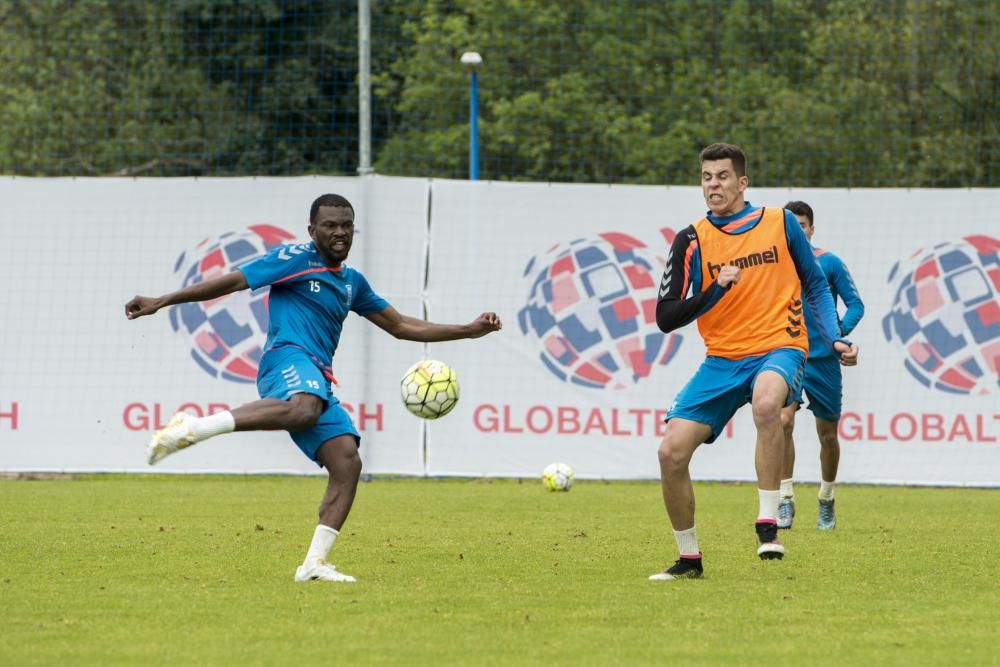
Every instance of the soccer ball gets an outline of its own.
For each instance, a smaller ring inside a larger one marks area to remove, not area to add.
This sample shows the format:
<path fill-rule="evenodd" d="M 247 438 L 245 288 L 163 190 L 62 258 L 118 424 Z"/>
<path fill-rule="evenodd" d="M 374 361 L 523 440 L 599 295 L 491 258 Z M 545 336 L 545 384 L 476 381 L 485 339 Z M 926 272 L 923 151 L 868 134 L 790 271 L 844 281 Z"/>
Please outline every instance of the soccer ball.
<path fill-rule="evenodd" d="M 449 413 L 456 406 L 459 396 L 459 385 L 454 370 L 442 362 L 434 360 L 422 360 L 409 368 L 404 375 L 401 384 L 401 396 L 404 406 L 413 414 L 424 419 L 437 419 Z"/>
<path fill-rule="evenodd" d="M 548 491 L 569 491 L 572 485 L 574 477 L 574 471 L 568 464 L 562 463 L 552 463 L 545 468 L 543 472 L 542 479 L 543 483 Z"/>

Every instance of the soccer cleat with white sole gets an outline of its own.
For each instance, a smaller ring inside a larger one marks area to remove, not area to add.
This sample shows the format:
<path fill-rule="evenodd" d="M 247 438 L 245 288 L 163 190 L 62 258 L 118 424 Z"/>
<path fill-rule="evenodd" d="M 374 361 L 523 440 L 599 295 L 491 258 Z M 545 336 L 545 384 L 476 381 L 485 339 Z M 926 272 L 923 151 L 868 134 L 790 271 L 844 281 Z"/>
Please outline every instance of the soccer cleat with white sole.
<path fill-rule="evenodd" d="M 820 499 L 817 526 L 817 530 L 833 530 L 836 526 L 835 503 L 834 499 L 828 500 Z"/>
<path fill-rule="evenodd" d="M 153 434 L 146 448 L 148 464 L 153 465 L 169 455 L 194 444 L 198 441 L 195 436 L 193 428 L 196 417 L 186 412 L 178 412 L 173 415 L 166 426 Z"/>
<path fill-rule="evenodd" d="M 795 505 L 793 499 L 785 497 L 781 499 L 778 507 L 777 526 L 780 529 L 791 529 L 795 514 Z"/>
<path fill-rule="evenodd" d="M 347 583 L 356 582 L 355 577 L 337 571 L 335 566 L 322 560 L 318 560 L 311 563 L 305 563 L 297 568 L 294 578 L 295 582 L 320 581 L 340 582 Z"/>
<path fill-rule="evenodd" d="M 652 581 L 667 581 L 685 578 L 701 578 L 703 575 L 703 566 L 700 557 L 696 558 L 687 558 L 681 557 L 670 567 L 664 571 L 649 576 L 648 579 Z"/>
<path fill-rule="evenodd" d="M 757 554 L 761 560 L 782 559 L 785 552 L 784 546 L 777 536 L 777 526 L 775 522 L 765 521 L 760 521 L 755 524 L 755 530 L 758 536 L 759 544 Z"/>

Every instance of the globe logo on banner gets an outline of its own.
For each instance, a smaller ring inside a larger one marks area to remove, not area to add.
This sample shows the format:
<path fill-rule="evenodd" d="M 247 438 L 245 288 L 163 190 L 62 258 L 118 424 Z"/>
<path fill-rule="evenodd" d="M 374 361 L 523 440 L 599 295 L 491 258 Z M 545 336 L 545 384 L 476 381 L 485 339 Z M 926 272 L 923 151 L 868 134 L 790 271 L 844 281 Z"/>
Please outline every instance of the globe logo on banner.
<path fill-rule="evenodd" d="M 181 304 L 171 307 L 169 317 L 173 329 L 186 337 L 191 344 L 191 355 L 201 368 L 214 377 L 242 383 L 251 383 L 255 381 L 268 326 L 268 305 L 269 287 L 251 292 L 245 290 L 215 300 Z M 242 232 L 230 232 L 213 239 L 205 239 L 193 251 L 182 253 L 175 264 L 174 272 L 182 277 L 182 288 L 224 275 L 294 239 L 293 235 L 283 229 L 269 225 L 255 225 Z"/>
<path fill-rule="evenodd" d="M 928 250 L 922 249 L 894 265 L 887 279 L 894 295 L 891 311 L 883 318 L 883 331 L 887 340 L 896 344 L 904 353 L 904 367 L 923 385 L 945 392 L 959 394 L 986 394 L 1000 389 L 1000 240 L 984 235 L 966 236 L 961 241 L 941 243 Z"/>
<path fill-rule="evenodd" d="M 664 335 L 657 326 L 655 316 L 659 275 L 664 265 L 641 241 L 623 233 L 610 232 L 558 245 L 528 262 L 522 274 L 529 287 L 526 305 L 517 313 L 521 332 L 537 344 L 541 361 L 553 375 L 563 381 L 590 388 L 623 388 L 647 378 L 655 366 L 666 365 L 674 357 L 682 341 L 681 335 Z M 669 243 L 675 235 L 671 229 L 662 229 L 662 233 Z"/>

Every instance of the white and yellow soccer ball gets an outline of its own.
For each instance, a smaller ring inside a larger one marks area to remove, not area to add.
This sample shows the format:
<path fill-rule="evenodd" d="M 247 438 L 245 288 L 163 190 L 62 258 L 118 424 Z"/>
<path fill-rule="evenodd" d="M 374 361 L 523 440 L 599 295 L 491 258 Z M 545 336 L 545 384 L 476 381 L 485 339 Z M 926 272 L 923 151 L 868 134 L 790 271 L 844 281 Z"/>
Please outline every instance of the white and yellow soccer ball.
<path fill-rule="evenodd" d="M 569 491 L 573 484 L 574 474 L 572 467 L 564 463 L 556 462 L 548 465 L 543 471 L 542 478 L 543 483 L 548 491 Z"/>
<path fill-rule="evenodd" d="M 401 381 L 401 398 L 404 405 L 411 413 L 424 419 L 437 419 L 446 415 L 455 407 L 459 398 L 459 385 L 455 371 L 441 361 L 431 360 L 423 360 L 408 368 Z"/>

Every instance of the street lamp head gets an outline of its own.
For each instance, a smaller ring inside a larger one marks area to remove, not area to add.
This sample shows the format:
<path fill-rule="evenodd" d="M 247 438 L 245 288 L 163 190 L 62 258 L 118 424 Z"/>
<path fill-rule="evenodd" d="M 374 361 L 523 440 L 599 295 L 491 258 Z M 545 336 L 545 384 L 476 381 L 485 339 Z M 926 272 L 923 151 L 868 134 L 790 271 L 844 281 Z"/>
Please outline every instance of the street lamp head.
<path fill-rule="evenodd" d="M 469 51 L 462 54 L 460 60 L 461 64 L 467 69 L 473 71 L 477 70 L 482 65 L 483 60 L 480 54 L 474 51 Z"/>

